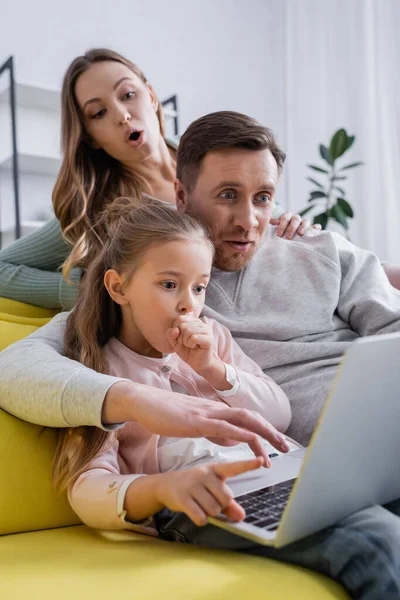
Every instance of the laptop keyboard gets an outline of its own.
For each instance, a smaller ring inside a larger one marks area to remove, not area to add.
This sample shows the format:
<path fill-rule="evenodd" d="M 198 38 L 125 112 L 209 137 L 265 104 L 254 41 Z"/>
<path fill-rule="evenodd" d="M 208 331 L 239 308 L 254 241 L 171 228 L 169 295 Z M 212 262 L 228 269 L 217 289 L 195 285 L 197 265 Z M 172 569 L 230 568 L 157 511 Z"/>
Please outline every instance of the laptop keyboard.
<path fill-rule="evenodd" d="M 277 528 L 296 479 L 292 479 L 286 481 L 235 497 L 235 500 L 243 507 L 246 512 L 246 516 L 243 522 L 268 530 L 272 530 Z"/>

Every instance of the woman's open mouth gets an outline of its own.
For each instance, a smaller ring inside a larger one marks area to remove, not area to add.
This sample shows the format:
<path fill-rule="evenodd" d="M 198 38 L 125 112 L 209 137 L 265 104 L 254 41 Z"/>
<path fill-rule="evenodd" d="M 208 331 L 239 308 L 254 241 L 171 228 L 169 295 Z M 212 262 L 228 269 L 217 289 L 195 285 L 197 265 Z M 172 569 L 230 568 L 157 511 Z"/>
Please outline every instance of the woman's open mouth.
<path fill-rule="evenodd" d="M 142 130 L 131 130 L 128 134 L 126 142 L 131 146 L 138 147 L 143 143 L 144 139 L 144 131 Z"/>

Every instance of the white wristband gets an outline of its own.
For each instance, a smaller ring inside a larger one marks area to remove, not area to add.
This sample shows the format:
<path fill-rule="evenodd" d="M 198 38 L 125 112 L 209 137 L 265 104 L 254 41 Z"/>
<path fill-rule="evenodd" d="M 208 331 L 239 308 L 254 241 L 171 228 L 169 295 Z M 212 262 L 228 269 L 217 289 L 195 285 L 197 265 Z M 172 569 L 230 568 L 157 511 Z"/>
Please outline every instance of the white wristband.
<path fill-rule="evenodd" d="M 238 380 L 237 372 L 235 368 L 231 365 L 224 363 L 225 368 L 226 380 L 233 387 L 229 390 L 218 390 L 214 388 L 217 393 L 221 398 L 225 398 L 230 397 L 234 395 L 238 392 L 240 384 Z"/>

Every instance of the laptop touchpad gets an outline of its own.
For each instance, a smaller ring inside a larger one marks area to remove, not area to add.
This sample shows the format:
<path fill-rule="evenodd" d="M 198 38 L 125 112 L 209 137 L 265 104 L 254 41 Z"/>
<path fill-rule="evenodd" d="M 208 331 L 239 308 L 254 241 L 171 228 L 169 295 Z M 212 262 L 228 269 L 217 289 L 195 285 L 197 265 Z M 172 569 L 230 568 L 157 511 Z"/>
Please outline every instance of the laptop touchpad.
<path fill-rule="evenodd" d="M 268 469 L 262 468 L 238 476 L 227 480 L 228 485 L 232 490 L 235 496 L 281 482 L 298 476 L 302 464 L 306 449 L 301 449 L 280 456 L 272 460 L 272 467 Z"/>

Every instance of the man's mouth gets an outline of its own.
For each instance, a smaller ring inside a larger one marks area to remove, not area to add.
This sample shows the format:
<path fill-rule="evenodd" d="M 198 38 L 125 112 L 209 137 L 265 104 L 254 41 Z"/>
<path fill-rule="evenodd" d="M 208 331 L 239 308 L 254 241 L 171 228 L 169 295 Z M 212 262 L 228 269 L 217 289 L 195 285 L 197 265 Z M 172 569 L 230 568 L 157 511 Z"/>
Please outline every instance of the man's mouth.
<path fill-rule="evenodd" d="M 241 252 L 247 252 L 249 249 L 253 247 L 254 243 L 253 241 L 245 240 L 247 241 L 237 240 L 225 240 L 224 243 L 229 245 L 230 247 L 236 251 Z"/>

